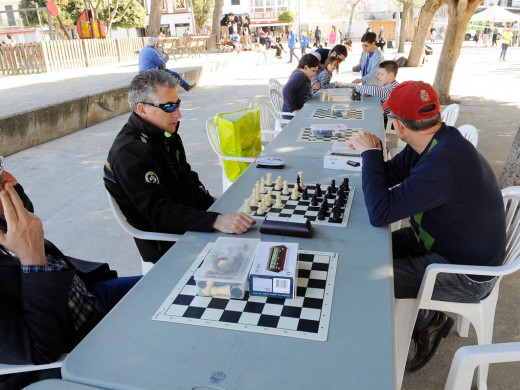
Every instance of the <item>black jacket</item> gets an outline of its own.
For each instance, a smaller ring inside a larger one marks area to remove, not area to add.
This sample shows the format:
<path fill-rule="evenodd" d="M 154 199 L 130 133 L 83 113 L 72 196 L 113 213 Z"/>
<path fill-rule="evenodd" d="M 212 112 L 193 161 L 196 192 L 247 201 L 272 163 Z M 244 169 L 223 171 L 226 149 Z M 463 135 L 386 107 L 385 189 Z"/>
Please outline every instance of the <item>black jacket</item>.
<path fill-rule="evenodd" d="M 9 253 L 4 247 L 0 246 L 0 363 L 9 364 L 43 364 L 55 361 L 64 353 L 69 351 L 89 332 L 96 321 L 88 322 L 77 331 L 74 328 L 72 316 L 68 307 L 68 301 L 73 275 L 77 274 L 85 283 L 88 289 L 91 284 L 118 276 L 115 271 L 110 271 L 107 264 L 89 262 L 68 257 L 49 241 L 45 240 L 45 254 L 65 260 L 69 267 L 70 271 L 34 273 L 22 273 L 20 261 Z M 0 389 L 8 389 L 17 388 L 22 382 L 19 374 L 11 376 L 0 376 Z M 29 211 L 33 211 L 32 204 L 20 185 L 16 184 L 15 188 Z M 0 229 L 6 231 L 5 219 L 0 216 Z"/>
<path fill-rule="evenodd" d="M 182 142 L 177 130 L 171 137 L 166 137 L 163 131 L 141 118 L 136 113 L 132 113 L 127 123 L 117 136 L 109 152 L 105 168 L 105 186 L 115 199 L 130 224 L 139 230 L 181 234 L 187 231 L 212 231 L 212 226 L 219 213 L 205 211 L 214 201 L 187 162 Z M 149 241 L 134 239 L 144 261 L 156 262 L 173 244 L 168 242 Z"/>

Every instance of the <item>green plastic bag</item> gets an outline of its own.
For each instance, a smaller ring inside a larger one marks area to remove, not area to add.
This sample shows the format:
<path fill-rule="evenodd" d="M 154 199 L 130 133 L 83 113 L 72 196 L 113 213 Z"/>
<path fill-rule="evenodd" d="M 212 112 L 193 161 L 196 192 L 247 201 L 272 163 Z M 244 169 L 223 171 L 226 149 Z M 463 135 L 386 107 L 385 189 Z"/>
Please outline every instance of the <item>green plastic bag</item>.
<path fill-rule="evenodd" d="M 220 143 L 223 154 L 228 156 L 245 157 L 257 157 L 261 151 L 260 108 L 248 108 L 239 111 L 227 113 L 218 113 L 215 120 L 218 127 Z M 250 164 L 250 162 L 224 161 L 224 166 L 227 178 L 233 182 L 245 171 Z"/>

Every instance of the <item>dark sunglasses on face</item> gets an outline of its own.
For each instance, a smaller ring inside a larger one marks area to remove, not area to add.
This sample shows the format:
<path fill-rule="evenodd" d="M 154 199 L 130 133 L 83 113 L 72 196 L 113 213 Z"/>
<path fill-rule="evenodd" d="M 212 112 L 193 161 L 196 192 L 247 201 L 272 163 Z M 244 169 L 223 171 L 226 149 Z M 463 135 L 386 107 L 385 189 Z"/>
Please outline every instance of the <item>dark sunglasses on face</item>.
<path fill-rule="evenodd" d="M 162 104 L 156 103 L 142 102 L 140 103 L 156 107 L 161 109 L 165 112 L 170 113 L 174 112 L 176 109 L 180 107 L 181 100 L 179 98 L 177 102 L 173 102 L 163 103 Z"/>

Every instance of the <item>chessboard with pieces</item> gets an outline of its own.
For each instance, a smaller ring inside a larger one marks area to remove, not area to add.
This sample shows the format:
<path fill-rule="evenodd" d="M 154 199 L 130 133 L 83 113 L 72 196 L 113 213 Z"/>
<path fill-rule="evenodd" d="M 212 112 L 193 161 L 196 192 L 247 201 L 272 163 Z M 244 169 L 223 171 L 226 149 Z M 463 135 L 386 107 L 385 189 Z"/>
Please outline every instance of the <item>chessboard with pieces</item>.
<path fill-rule="evenodd" d="M 208 296 L 196 296 L 197 288 L 194 275 L 211 249 L 211 242 L 203 250 L 154 315 L 153 320 L 227 329 L 323 341 L 327 341 L 338 256 L 338 253 L 307 251 L 299 250 L 297 295 L 296 299 L 272 298 L 261 296 L 250 296 L 247 291 L 243 299 L 225 299 Z"/>
<path fill-rule="evenodd" d="M 303 179 L 303 172 L 299 172 L 295 183 L 290 183 L 279 175 L 273 183 L 272 173 L 267 173 L 266 178 L 262 177 L 254 186 L 250 198 L 245 198 L 242 207 L 238 210 L 247 214 L 256 219 L 263 219 L 267 217 L 294 218 L 305 218 L 315 225 L 346 227 L 347 225 L 355 189 L 354 187 L 350 187 L 348 178 L 344 178 L 342 183 L 337 187 L 333 179 L 325 191 L 318 182 L 314 185 L 305 185 Z"/>
<path fill-rule="evenodd" d="M 340 108 L 334 109 L 334 105 L 332 109 L 318 108 L 314 110 L 311 117 L 314 119 L 339 119 L 364 120 L 364 110 L 360 109 L 350 109 L 347 104 L 347 108 L 339 109 Z"/>
<path fill-rule="evenodd" d="M 362 130 L 361 128 L 350 128 L 346 131 L 336 131 L 331 134 L 333 135 L 314 135 L 310 127 L 305 127 L 301 129 L 296 141 L 299 142 L 341 142 L 346 143 L 353 133 Z"/>

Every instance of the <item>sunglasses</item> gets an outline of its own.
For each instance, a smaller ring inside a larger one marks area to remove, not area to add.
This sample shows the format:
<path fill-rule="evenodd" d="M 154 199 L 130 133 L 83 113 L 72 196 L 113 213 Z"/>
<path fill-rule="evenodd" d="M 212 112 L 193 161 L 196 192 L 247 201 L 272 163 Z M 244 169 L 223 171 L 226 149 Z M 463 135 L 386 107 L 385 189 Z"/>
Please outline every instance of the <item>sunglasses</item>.
<path fill-rule="evenodd" d="M 390 113 L 386 115 L 388 119 L 392 120 L 395 119 L 402 122 L 402 119 L 399 117 L 391 113 Z"/>
<path fill-rule="evenodd" d="M 162 104 L 158 103 L 140 102 L 143 104 L 153 106 L 161 109 L 165 112 L 170 113 L 174 112 L 176 109 L 180 107 L 181 100 L 179 98 L 177 102 L 173 102 L 163 103 Z"/>

